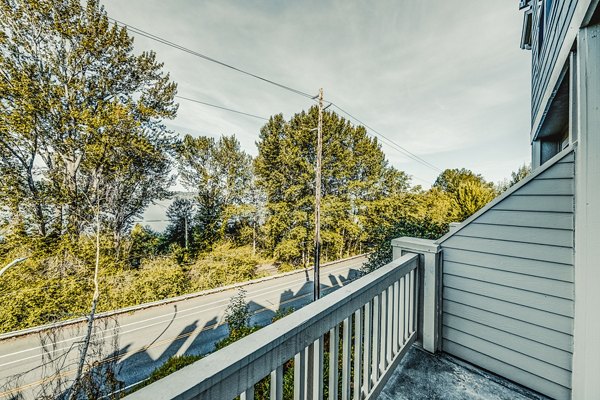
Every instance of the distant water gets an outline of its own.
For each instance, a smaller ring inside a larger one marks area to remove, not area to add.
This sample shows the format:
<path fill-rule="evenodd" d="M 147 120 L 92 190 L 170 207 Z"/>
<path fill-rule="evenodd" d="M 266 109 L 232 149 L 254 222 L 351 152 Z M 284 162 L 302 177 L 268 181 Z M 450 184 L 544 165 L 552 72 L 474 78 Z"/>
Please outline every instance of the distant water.
<path fill-rule="evenodd" d="M 149 206 L 144 213 L 141 220 L 136 221 L 144 226 L 148 226 L 155 231 L 161 232 L 167 227 L 168 223 L 166 211 L 175 198 L 193 198 L 196 194 L 192 192 L 184 192 L 176 192 L 173 198 L 168 200 L 160 201 L 155 204 Z"/>

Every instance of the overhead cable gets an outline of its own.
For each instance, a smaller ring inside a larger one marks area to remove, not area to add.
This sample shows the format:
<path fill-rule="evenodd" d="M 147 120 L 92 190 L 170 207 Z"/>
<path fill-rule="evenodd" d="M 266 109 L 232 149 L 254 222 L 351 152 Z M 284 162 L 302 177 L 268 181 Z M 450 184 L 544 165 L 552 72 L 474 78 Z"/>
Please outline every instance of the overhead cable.
<path fill-rule="evenodd" d="M 312 99 L 315 96 L 302 91 L 301 91 L 280 83 L 274 81 L 259 75 L 250 72 L 219 60 L 213 58 L 204 54 L 190 49 L 148 32 L 123 22 L 110 17 L 107 17 L 118 25 L 126 27 L 133 32 L 150 39 L 180 50 L 195 56 L 241 73 L 255 78 L 270 84 L 291 92 L 304 97 Z"/>
<path fill-rule="evenodd" d="M 255 118 L 268 121 L 268 118 L 244 112 L 213 104 L 198 100 L 178 95 L 174 97 L 184 100 L 204 105 L 224 110 Z"/>
<path fill-rule="evenodd" d="M 117 24 L 125 27 L 136 34 L 185 52 L 210 62 L 212 62 L 235 71 L 260 80 L 306 98 L 314 100 L 317 97 L 305 92 L 277 82 L 259 75 L 216 59 L 194 50 L 188 48 L 146 31 L 110 17 L 107 17 Z M 414 161 L 419 163 L 438 172 L 442 171 L 440 168 L 432 164 L 371 127 L 333 102 L 328 102 L 335 107 L 341 112 L 365 127 L 374 134 L 384 139 L 384 143 L 397 150 Z M 266 118 L 251 114 L 204 102 L 197 100 L 176 96 L 179 98 L 241 114 L 261 119 L 267 120 Z"/>

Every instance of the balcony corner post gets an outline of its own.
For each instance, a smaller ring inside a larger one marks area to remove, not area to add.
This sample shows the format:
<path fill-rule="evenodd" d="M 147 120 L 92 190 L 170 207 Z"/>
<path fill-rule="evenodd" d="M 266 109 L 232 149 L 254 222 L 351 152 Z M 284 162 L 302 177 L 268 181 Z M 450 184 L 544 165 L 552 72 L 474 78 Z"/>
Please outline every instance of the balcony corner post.
<path fill-rule="evenodd" d="M 419 265 L 418 270 L 420 291 L 419 308 L 419 336 L 423 347 L 427 352 L 435 353 L 441 349 L 442 284 L 441 279 L 441 254 L 441 247 L 435 241 L 431 240 L 407 237 L 392 239 L 393 259 L 398 258 L 405 254 L 410 253 L 419 254 Z"/>

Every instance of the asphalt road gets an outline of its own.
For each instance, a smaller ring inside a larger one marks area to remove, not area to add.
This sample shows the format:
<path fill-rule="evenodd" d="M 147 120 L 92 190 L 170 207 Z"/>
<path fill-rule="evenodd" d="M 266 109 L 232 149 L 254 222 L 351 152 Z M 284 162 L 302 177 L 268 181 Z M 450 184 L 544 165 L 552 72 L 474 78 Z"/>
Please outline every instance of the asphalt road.
<path fill-rule="evenodd" d="M 214 343 L 226 336 L 228 331 L 224 321 L 224 315 L 231 297 L 237 293 L 237 288 L 123 314 L 98 322 L 91 349 L 93 356 L 107 364 L 112 362 L 117 372 L 117 378 L 129 386 L 146 379 L 152 371 L 174 355 L 204 354 L 214 350 Z M 86 328 L 82 323 L 48 333 L 34 334 L 0 341 L 0 399 L 11 399 L 18 393 L 26 399 L 40 397 L 43 390 L 52 391 L 59 383 L 65 387 L 75 374 L 77 366 L 78 344 L 82 339 Z M 250 323 L 264 325 L 269 323 L 277 310 L 291 307 L 297 309 L 312 301 L 312 271 L 303 271 L 296 274 L 278 277 L 267 281 L 245 285 L 246 297 L 252 316 Z M 323 267 L 321 273 L 321 291 L 324 296 L 358 276 L 358 271 L 366 259 L 362 257 L 344 261 Z"/>

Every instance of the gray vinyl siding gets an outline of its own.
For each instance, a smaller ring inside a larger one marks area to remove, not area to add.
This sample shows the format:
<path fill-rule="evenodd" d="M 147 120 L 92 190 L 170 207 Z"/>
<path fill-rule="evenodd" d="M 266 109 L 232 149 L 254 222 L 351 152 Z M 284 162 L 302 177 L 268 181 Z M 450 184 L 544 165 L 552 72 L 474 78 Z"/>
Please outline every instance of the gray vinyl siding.
<path fill-rule="evenodd" d="M 519 188 L 461 227 L 457 232 L 441 241 L 443 285 L 442 344 L 444 351 L 554 398 L 570 399 L 572 360 L 574 292 L 573 247 L 574 221 L 574 153 L 571 151 Z"/>
<path fill-rule="evenodd" d="M 537 114 L 543 111 L 541 101 L 544 93 L 550 82 L 549 82 L 552 71 L 557 61 L 558 56 L 574 12 L 577 5 L 577 0 L 571 1 L 554 1 L 550 18 L 545 29 L 542 47 L 538 56 L 538 34 L 537 25 L 539 9 L 536 1 L 534 1 L 533 15 L 534 27 L 534 42 L 532 48 L 532 95 L 531 99 L 532 117 L 532 122 L 535 121 Z M 557 67 L 562 69 L 562 65 Z"/>

